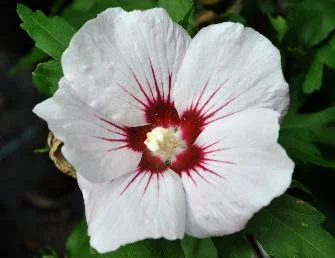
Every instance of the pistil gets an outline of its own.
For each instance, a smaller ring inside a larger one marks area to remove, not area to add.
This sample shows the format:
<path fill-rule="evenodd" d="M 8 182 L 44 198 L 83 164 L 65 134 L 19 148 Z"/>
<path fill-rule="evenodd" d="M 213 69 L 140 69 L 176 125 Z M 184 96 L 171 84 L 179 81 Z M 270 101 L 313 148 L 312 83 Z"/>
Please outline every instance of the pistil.
<path fill-rule="evenodd" d="M 147 134 L 147 138 L 144 142 L 148 149 L 153 153 L 157 155 L 162 158 L 167 166 L 171 165 L 171 161 L 172 161 L 175 155 L 178 148 L 183 148 L 184 144 L 180 137 L 178 132 L 178 128 L 170 128 L 156 127 L 151 131 Z"/>

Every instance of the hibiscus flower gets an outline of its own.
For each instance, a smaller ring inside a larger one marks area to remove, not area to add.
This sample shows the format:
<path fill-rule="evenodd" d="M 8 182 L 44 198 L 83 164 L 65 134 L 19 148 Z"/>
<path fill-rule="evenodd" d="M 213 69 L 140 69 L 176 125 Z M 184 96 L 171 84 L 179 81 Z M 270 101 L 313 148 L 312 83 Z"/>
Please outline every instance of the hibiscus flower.
<path fill-rule="evenodd" d="M 64 75 L 54 96 L 36 106 L 33 111 L 48 123 L 49 128 L 57 138 L 64 142 L 62 153 L 77 171 L 77 179 L 84 198 L 90 244 L 100 252 L 112 251 L 125 244 L 148 238 L 180 239 L 186 234 L 198 237 L 220 236 L 240 231 L 255 213 L 285 191 L 290 183 L 294 165 L 278 142 L 279 118 L 285 113 L 288 105 L 288 86 L 282 74 L 279 51 L 262 35 L 250 28 L 245 28 L 240 24 L 227 22 L 203 28 L 192 40 L 182 27 L 172 21 L 163 9 L 127 12 L 119 8 L 110 8 L 86 23 L 74 36 L 62 57 L 62 66 Z"/>

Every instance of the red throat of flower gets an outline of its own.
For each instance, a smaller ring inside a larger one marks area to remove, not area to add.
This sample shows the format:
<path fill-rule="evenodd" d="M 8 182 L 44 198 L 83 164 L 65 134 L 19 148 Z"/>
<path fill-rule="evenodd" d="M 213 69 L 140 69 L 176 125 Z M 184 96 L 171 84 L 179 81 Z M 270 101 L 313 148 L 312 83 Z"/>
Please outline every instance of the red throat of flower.
<path fill-rule="evenodd" d="M 168 92 L 164 95 L 161 91 L 157 82 L 155 72 L 151 67 L 152 76 L 154 80 L 154 85 L 142 85 L 133 73 L 139 91 L 143 94 L 144 101 L 140 100 L 127 91 L 126 92 L 138 103 L 145 114 L 147 125 L 138 127 L 133 127 L 119 126 L 105 119 L 99 118 L 107 124 L 113 132 L 119 135 L 121 139 L 100 138 L 107 141 L 124 143 L 120 147 L 109 150 L 116 151 L 123 148 L 127 148 L 143 154 L 136 171 L 136 177 L 144 173 L 149 173 L 158 175 L 170 169 L 175 172 L 180 176 L 184 173 L 188 175 L 193 181 L 192 174 L 196 172 L 199 175 L 199 170 L 218 175 L 206 167 L 207 162 L 222 162 L 220 161 L 210 160 L 206 157 L 210 152 L 209 148 L 216 144 L 214 143 L 208 146 L 199 146 L 194 143 L 207 124 L 222 118 L 215 115 L 229 103 L 227 103 L 215 109 L 208 108 L 208 104 L 221 88 L 221 86 L 209 94 L 206 90 L 208 83 L 205 84 L 199 97 L 188 109 L 181 114 L 178 114 L 171 96 L 172 80 L 172 74 L 169 74 L 169 83 Z M 203 100 L 205 91 L 208 97 Z"/>
<path fill-rule="evenodd" d="M 206 168 L 206 164 L 209 160 L 205 156 L 209 153 L 208 148 L 213 146 L 199 146 L 194 144 L 194 142 L 205 126 L 206 121 L 199 110 L 195 109 L 188 110 L 179 116 L 173 102 L 163 101 L 157 101 L 149 105 L 146 110 L 146 119 L 149 125 L 137 127 L 120 127 L 101 118 L 99 118 L 112 127 L 118 127 L 115 129 L 121 129 L 124 144 L 120 147 L 109 151 L 116 151 L 121 148 L 129 148 L 134 151 L 143 153 L 142 158 L 138 166 L 137 171 L 136 178 L 143 173 L 150 173 L 158 176 L 169 168 L 175 172 L 180 176 L 184 173 L 188 175 L 193 181 L 192 174 L 196 173 L 199 175 L 198 168 L 219 176 L 215 172 Z M 118 139 L 108 139 L 104 138 L 104 140 L 111 141 L 115 141 Z M 160 142 L 163 145 L 173 144 L 170 146 L 158 146 Z M 175 151 L 170 149 L 175 147 Z"/>

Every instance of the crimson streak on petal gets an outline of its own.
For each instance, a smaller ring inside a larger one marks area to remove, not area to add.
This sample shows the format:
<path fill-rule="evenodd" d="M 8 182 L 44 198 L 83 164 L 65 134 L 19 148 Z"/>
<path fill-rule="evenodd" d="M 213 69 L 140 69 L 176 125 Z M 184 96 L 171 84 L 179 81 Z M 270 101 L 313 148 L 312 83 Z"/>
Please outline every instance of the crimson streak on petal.
<path fill-rule="evenodd" d="M 138 167 L 137 171 L 141 173 L 146 172 L 157 173 L 161 173 L 167 170 L 167 167 L 163 161 L 158 157 L 153 155 L 149 150 L 147 150 L 143 152 L 143 155 Z"/>
<path fill-rule="evenodd" d="M 141 174 L 143 176 L 142 177 L 141 181 L 145 175 L 145 174 L 149 174 L 149 176 L 143 194 L 145 193 L 150 183 L 150 182 L 153 178 L 157 180 L 158 186 L 159 188 L 159 183 L 160 177 L 162 177 L 164 172 L 168 170 L 168 168 L 163 161 L 159 158 L 153 155 L 150 151 L 147 150 L 143 152 L 142 158 L 139 164 L 135 174 L 134 176 L 120 194 L 122 195 L 137 179 Z"/>
<path fill-rule="evenodd" d="M 188 146 L 191 146 L 202 131 L 204 128 L 204 123 L 205 123 L 201 116 L 197 111 L 193 110 L 188 110 L 183 113 L 183 114 L 180 120 L 180 125 L 182 138 Z"/>
<path fill-rule="evenodd" d="M 106 119 L 99 116 L 95 116 L 98 118 L 111 128 L 103 126 L 104 129 L 109 132 L 114 136 L 110 137 L 96 137 L 100 139 L 111 142 L 119 142 L 123 144 L 119 146 L 109 150 L 112 151 L 116 151 L 124 148 L 128 148 L 134 151 L 138 152 L 142 152 L 146 150 L 146 146 L 145 146 L 144 142 L 147 136 L 147 133 L 153 129 L 152 125 L 147 125 L 143 126 L 135 127 L 120 126 L 113 123 Z M 114 138 L 118 136 L 120 138 Z"/>
<path fill-rule="evenodd" d="M 223 114 L 219 113 L 227 106 L 238 98 L 238 96 L 232 98 L 228 101 L 221 105 L 217 105 L 215 99 L 222 89 L 224 85 L 228 80 L 228 78 L 222 85 L 209 92 L 207 92 L 211 90 L 208 87 L 209 81 L 206 82 L 196 100 L 193 101 L 192 105 L 185 110 L 181 115 L 180 121 L 180 125 L 183 139 L 188 145 L 192 145 L 204 128 L 211 123 L 229 116 L 237 112 L 232 112 Z M 207 98 L 203 97 L 207 95 Z"/>
<path fill-rule="evenodd" d="M 152 64 L 151 60 L 149 60 L 150 66 L 150 70 L 153 81 L 150 83 L 147 78 L 144 84 L 140 81 L 134 72 L 132 72 L 134 79 L 139 90 L 142 94 L 144 98 L 143 101 L 139 99 L 133 94 L 127 91 L 126 92 L 132 96 L 142 107 L 145 114 L 146 123 L 156 126 L 169 127 L 178 125 L 180 121 L 178 113 L 174 106 L 173 100 L 171 99 L 172 83 L 172 73 L 167 74 L 168 78 L 167 93 L 164 92 L 164 88 L 163 81 L 161 82 L 158 81 L 155 69 Z M 161 87 L 158 86 L 161 84 Z"/>
<path fill-rule="evenodd" d="M 153 103 L 145 110 L 145 114 L 146 120 L 149 124 L 155 125 L 153 126 L 169 127 L 178 126 L 180 122 L 180 120 L 176 109 L 175 108 L 173 103 L 165 101 L 164 101 Z"/>
<path fill-rule="evenodd" d="M 145 108 L 145 114 L 146 122 L 153 125 L 157 126 L 168 127 L 179 125 L 180 121 L 178 113 L 171 98 L 172 82 L 172 75 L 170 72 L 168 75 L 168 91 L 166 95 L 163 90 L 164 86 L 162 81 L 162 88 L 160 92 L 159 84 L 156 76 L 155 70 L 152 65 L 151 60 L 150 63 L 151 71 L 154 82 L 154 86 L 156 94 L 156 98 L 150 100 Z M 152 86 L 148 83 L 150 90 Z M 138 81 L 136 82 L 141 85 Z M 143 88 L 142 86 L 139 88 Z"/>
<path fill-rule="evenodd" d="M 151 125 L 144 125 L 146 126 L 134 127 L 127 127 L 125 130 L 127 137 L 126 137 L 129 148 L 133 150 L 138 152 L 142 152 L 146 150 L 146 147 L 144 143 L 147 137 L 147 133 L 151 131 L 153 128 L 153 126 Z"/>
<path fill-rule="evenodd" d="M 206 148 L 204 148 L 194 144 L 176 156 L 176 160 L 172 164 L 170 168 L 174 171 L 181 177 L 183 173 L 186 173 L 192 181 L 196 184 L 196 182 L 192 176 L 193 172 L 194 173 L 198 174 L 203 180 L 207 181 L 202 172 L 209 173 L 213 174 L 223 179 L 223 177 L 219 174 L 209 168 L 208 165 L 211 162 L 225 163 L 230 164 L 235 164 L 228 161 L 210 159 L 207 156 Z"/>

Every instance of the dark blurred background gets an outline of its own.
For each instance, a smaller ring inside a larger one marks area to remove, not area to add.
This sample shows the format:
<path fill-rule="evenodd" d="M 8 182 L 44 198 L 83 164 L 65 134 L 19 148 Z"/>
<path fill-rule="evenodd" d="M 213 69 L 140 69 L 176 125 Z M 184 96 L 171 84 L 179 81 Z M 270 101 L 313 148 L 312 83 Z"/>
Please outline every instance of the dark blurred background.
<path fill-rule="evenodd" d="M 20 21 L 16 12 L 17 1 L 9 0 L 2 0 L 0 4 L 0 29 L 1 33 L 0 48 L 0 171 L 1 175 L 0 184 L 0 227 L 1 231 L 0 250 L 0 258 L 7 258 L 16 257 L 20 258 L 31 257 L 40 257 L 39 253 L 42 248 L 51 247 L 61 254 L 64 252 L 64 245 L 66 237 L 81 217 L 83 212 L 81 195 L 73 178 L 63 175 L 54 167 L 47 154 L 36 154 L 33 150 L 45 146 L 48 132 L 46 124 L 35 116 L 31 111 L 34 105 L 45 98 L 38 93 L 32 83 L 31 71 L 27 70 L 19 73 L 12 77 L 7 74 L 19 58 L 30 50 L 33 44 L 29 37 L 19 26 Z M 20 1 L 34 10 L 39 9 L 43 10 L 47 13 L 52 1 L 45 0 L 35 1 Z"/>

